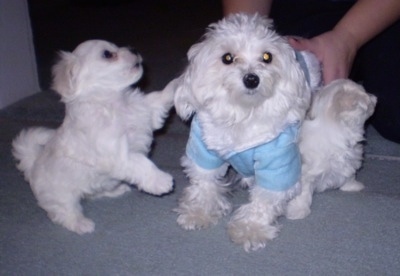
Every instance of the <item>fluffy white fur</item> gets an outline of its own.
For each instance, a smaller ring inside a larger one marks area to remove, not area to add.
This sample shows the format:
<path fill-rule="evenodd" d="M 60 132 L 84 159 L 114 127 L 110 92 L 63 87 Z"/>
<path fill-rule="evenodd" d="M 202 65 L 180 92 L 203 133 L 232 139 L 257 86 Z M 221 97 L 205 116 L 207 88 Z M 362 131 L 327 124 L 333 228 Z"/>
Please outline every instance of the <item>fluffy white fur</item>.
<path fill-rule="evenodd" d="M 300 219 L 306 217 L 311 211 L 312 196 L 314 192 L 322 192 L 326 190 L 339 188 L 343 191 L 361 191 L 365 186 L 355 179 L 356 172 L 361 166 L 362 161 L 363 147 L 361 143 L 364 139 L 364 122 L 372 115 L 377 101 L 376 97 L 365 92 L 363 87 L 349 80 L 336 80 L 319 91 L 313 99 L 311 108 L 302 128 L 300 140 L 300 149 L 302 156 L 302 192 L 289 203 L 286 216 L 291 219 Z"/>
<path fill-rule="evenodd" d="M 185 121 L 195 113 L 203 129 L 205 142 L 209 148 L 224 155 L 228 149 L 242 150 L 259 141 L 276 137 L 289 123 L 302 122 L 309 105 L 312 89 L 306 81 L 304 73 L 295 57 L 295 53 L 284 38 L 280 36 L 273 30 L 272 21 L 257 15 L 236 14 L 211 25 L 203 40 L 192 46 L 188 53 L 189 65 L 181 77 L 177 80 L 178 85 L 175 97 L 175 106 L 178 113 Z M 223 179 L 230 164 L 225 164 L 216 170 L 206 170 L 198 166 L 185 155 L 181 161 L 185 171 L 190 180 L 190 185 L 185 189 L 177 210 L 179 215 L 177 221 L 185 229 L 195 229 L 204 228 L 216 223 L 219 218 L 229 213 L 232 207 L 226 196 L 230 183 Z M 227 228 L 232 241 L 243 246 L 246 251 L 264 247 L 267 241 L 276 237 L 278 230 L 276 219 L 285 212 L 287 202 L 294 197 L 299 189 L 299 182 L 287 191 L 277 192 L 262 188 L 250 177 L 241 181 L 250 187 L 250 202 L 236 210 Z M 319 78 L 319 65 L 309 69 L 314 86 Z M 229 52 L 233 59 L 231 64 L 224 64 L 222 57 Z M 249 75 L 258 79 L 258 86 L 254 82 L 246 85 L 245 77 Z M 268 63 L 263 61 L 263 53 L 272 54 L 272 60 Z"/>
<path fill-rule="evenodd" d="M 83 215 L 80 200 L 84 197 L 116 197 L 130 190 L 128 184 L 136 184 L 139 189 L 154 195 L 159 195 L 172 191 L 174 181 L 170 175 L 160 170 L 147 157 L 152 141 L 153 130 L 161 127 L 167 114 L 173 103 L 173 83 L 166 87 L 165 91 L 152 93 L 146 95 L 137 89 L 130 89 L 130 85 L 138 81 L 143 73 L 141 55 L 126 48 L 120 48 L 109 42 L 98 40 L 90 40 L 81 44 L 72 52 L 61 52 L 61 59 L 53 68 L 54 88 L 61 96 L 66 106 L 66 114 L 62 125 L 56 130 L 40 127 L 23 130 L 13 142 L 13 155 L 19 160 L 18 167 L 24 174 L 25 178 L 30 184 L 39 205 L 45 210 L 52 221 L 63 226 L 71 231 L 81 234 L 92 232 L 95 227 L 94 222 Z"/>

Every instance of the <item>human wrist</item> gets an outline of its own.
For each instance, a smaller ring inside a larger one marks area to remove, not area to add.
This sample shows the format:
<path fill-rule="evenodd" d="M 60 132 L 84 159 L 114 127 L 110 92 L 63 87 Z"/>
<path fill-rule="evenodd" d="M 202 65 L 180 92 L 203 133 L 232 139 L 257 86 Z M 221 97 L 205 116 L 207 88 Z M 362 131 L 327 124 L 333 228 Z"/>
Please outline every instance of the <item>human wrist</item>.
<path fill-rule="evenodd" d="M 364 43 L 361 39 L 357 37 L 357 35 L 350 31 L 349 28 L 338 25 L 332 31 L 336 40 L 338 41 L 335 42 L 339 43 L 344 46 L 347 50 L 355 53 Z"/>

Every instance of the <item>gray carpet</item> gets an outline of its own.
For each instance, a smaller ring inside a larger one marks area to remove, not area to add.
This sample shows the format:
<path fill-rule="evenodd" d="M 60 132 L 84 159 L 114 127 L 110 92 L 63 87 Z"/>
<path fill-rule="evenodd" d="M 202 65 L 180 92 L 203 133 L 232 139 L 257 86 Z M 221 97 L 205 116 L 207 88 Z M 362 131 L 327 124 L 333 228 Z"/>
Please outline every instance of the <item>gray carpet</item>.
<path fill-rule="evenodd" d="M 315 196 L 311 215 L 304 220 L 292 221 L 282 218 L 278 222 L 283 226 L 279 236 L 260 251 L 248 253 L 230 242 L 226 232 L 227 217 L 210 229 L 199 231 L 184 231 L 176 224 L 176 214 L 171 210 L 177 206 L 177 200 L 187 182 L 179 164 L 179 158 L 183 153 L 188 133 L 187 127 L 173 112 L 165 128 L 156 134 L 154 147 L 151 157 L 157 165 L 174 176 L 176 185 L 175 192 L 164 197 L 156 197 L 134 190 L 117 199 L 86 200 L 82 202 L 85 214 L 96 222 L 96 231 L 92 234 L 79 236 L 51 223 L 43 210 L 38 207 L 28 185 L 16 168 L 10 150 L 10 142 L 22 128 L 33 125 L 57 126 L 63 118 L 63 107 L 53 93 L 45 90 L 0 111 L 0 275 L 400 275 L 400 145 L 385 140 L 372 128 L 368 128 L 367 134 L 365 162 L 357 177 L 367 186 L 361 193 L 345 193 L 338 191 L 329 191 Z M 161 30 L 158 34 L 153 26 L 147 33 L 139 36 L 131 35 L 137 40 L 148 67 L 148 82 L 144 86 L 146 91 L 160 88 L 183 68 L 186 49 L 200 36 L 209 20 L 214 20 L 218 13 L 212 13 L 195 24 L 190 20 L 194 15 L 201 17 L 204 10 L 213 6 L 213 4 L 200 8 L 187 14 L 183 12 L 169 21 L 168 12 L 159 22 Z M 238 190 L 230 198 L 236 207 L 247 201 L 247 191 Z M 145 5 L 140 27 L 153 18 L 148 18 Z M 133 7 L 129 0 L 120 5 L 125 10 Z M 46 66 L 44 60 L 51 58 L 38 55 L 41 66 Z M 175 27 L 173 36 L 163 31 Z M 39 53 L 48 46 L 37 44 Z M 135 44 L 129 37 L 126 44 Z M 116 6 L 106 6 L 113 12 Z M 136 33 L 133 24 L 131 32 Z"/>

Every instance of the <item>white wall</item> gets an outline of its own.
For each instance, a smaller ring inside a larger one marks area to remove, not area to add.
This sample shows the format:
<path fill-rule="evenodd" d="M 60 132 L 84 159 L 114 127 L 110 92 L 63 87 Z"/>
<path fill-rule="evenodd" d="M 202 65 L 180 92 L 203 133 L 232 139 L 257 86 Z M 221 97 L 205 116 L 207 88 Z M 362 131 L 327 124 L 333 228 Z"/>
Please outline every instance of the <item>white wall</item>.
<path fill-rule="evenodd" d="M 27 0 L 0 0 L 0 109 L 22 98 L 39 91 L 39 85 L 32 34 L 28 8 Z"/>

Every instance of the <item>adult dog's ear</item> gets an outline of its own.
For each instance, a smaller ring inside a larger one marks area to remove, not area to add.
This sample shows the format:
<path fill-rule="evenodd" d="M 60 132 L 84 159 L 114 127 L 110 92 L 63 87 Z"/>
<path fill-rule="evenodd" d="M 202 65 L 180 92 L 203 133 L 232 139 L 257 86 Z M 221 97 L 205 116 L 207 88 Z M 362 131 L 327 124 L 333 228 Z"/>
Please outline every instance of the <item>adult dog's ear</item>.
<path fill-rule="evenodd" d="M 187 56 L 189 64 L 184 73 L 177 79 L 176 86 L 175 98 L 174 100 L 175 108 L 179 116 L 184 120 L 188 120 L 196 111 L 196 102 L 194 94 L 195 92 L 193 89 L 196 82 L 195 79 L 200 77 L 195 74 L 199 74 L 199 66 L 197 60 L 198 59 L 204 43 L 200 42 L 201 43 L 194 44 L 189 50 Z"/>
<path fill-rule="evenodd" d="M 73 53 L 67 52 L 59 52 L 60 58 L 59 62 L 54 65 L 52 69 L 53 79 L 52 88 L 59 93 L 62 97 L 63 101 L 67 101 L 75 97 L 79 93 L 79 89 L 78 85 L 79 81 L 79 73 L 81 66 L 79 60 Z"/>

